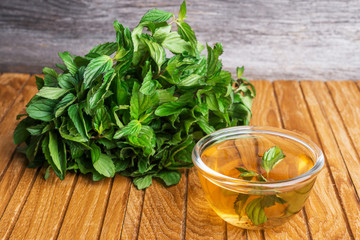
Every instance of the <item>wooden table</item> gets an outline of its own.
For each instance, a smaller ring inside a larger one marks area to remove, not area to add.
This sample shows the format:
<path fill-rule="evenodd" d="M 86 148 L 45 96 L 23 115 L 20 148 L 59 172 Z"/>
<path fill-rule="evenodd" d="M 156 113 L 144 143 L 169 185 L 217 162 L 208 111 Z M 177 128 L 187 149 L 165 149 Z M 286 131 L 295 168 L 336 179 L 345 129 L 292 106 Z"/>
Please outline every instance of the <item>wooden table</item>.
<path fill-rule="evenodd" d="M 308 136 L 322 148 L 326 157 L 326 166 L 319 176 L 312 193 L 304 209 L 289 222 L 282 226 L 271 230 L 261 231 L 246 231 L 224 223 L 210 208 L 204 197 L 195 169 L 184 171 L 180 184 L 167 188 L 155 181 L 152 186 L 144 191 L 137 190 L 127 178 L 118 175 L 113 179 L 107 179 L 93 183 L 88 176 L 68 174 L 63 182 L 52 174 L 46 182 L 43 178 L 45 169 L 34 169 L 26 168 L 26 160 L 22 154 L 16 152 L 12 139 L 12 133 L 17 123 L 15 115 L 24 112 L 24 106 L 36 92 L 34 76 L 26 74 L 17 74 L 3 73 L 0 78 L 0 239 L 160 239 L 353 239 L 360 239 L 360 206 L 359 202 L 360 182 L 360 82 L 274 81 L 253 81 L 257 90 L 257 96 L 253 108 L 252 125 L 270 125 L 300 132 Z"/>

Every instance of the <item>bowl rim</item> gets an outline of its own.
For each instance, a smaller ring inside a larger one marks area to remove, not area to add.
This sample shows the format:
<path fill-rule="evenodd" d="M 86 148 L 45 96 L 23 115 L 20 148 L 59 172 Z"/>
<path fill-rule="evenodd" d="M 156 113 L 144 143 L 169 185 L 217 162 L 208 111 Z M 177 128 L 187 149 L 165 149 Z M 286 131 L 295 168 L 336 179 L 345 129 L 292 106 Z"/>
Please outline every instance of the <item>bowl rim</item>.
<path fill-rule="evenodd" d="M 198 141 L 195 145 L 192 152 L 192 159 L 195 166 L 200 170 L 205 177 L 222 185 L 229 185 L 235 187 L 245 186 L 247 188 L 254 186 L 268 188 L 279 188 L 293 186 L 299 183 L 303 182 L 316 176 L 324 166 L 324 156 L 321 150 L 313 141 L 296 132 L 284 129 L 267 126 L 235 126 L 237 127 L 232 127 L 221 129 L 205 136 Z M 202 161 L 201 156 L 202 152 L 210 145 L 219 140 L 233 136 L 235 137 L 244 134 L 248 134 L 253 133 L 269 134 L 287 138 L 301 144 L 311 151 L 314 154 L 316 161 L 313 167 L 306 172 L 296 177 L 284 180 L 264 182 L 258 181 L 251 181 L 232 177 L 224 175 L 210 168 Z"/>

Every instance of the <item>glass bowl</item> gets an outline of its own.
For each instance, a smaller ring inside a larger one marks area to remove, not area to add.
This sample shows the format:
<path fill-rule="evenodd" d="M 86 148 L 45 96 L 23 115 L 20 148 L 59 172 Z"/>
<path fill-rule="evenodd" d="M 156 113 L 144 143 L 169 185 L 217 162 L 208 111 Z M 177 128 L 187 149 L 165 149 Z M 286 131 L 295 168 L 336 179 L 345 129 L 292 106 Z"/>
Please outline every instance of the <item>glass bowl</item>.
<path fill-rule="evenodd" d="M 206 197 L 212 208 L 220 217 L 230 224 L 246 229 L 260 229 L 271 228 L 282 224 L 302 209 L 311 191 L 317 176 L 324 165 L 324 155 L 318 146 L 308 139 L 296 133 L 282 129 L 269 127 L 241 126 L 226 128 L 215 132 L 204 137 L 198 141 L 193 150 L 192 157 L 194 164 L 198 171 L 199 178 Z M 277 145 L 285 153 L 285 158 L 279 162 L 267 173 L 262 166 L 264 152 Z M 238 175 L 246 173 L 242 177 Z"/>

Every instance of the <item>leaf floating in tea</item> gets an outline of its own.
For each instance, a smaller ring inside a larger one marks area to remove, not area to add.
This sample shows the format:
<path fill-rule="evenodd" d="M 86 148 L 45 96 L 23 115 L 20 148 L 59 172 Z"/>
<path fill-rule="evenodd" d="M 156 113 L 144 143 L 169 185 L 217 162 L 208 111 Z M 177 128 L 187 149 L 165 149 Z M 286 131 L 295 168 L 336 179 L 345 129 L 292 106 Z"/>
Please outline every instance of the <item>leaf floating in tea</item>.
<path fill-rule="evenodd" d="M 274 146 L 265 152 L 262 158 L 261 162 L 261 166 L 269 175 L 269 173 L 279 162 L 285 158 L 285 155 L 284 155 L 282 150 L 277 146 Z"/>
<path fill-rule="evenodd" d="M 234 207 L 235 211 L 239 216 L 240 219 L 241 217 L 241 212 L 245 205 L 245 204 L 249 197 L 249 195 L 245 194 L 243 194 L 239 193 L 234 203 Z"/>
<path fill-rule="evenodd" d="M 245 180 L 250 180 L 248 181 L 252 180 L 253 177 L 257 177 L 258 181 L 263 181 L 267 182 L 267 179 L 260 174 L 250 170 L 244 169 L 246 168 L 238 167 L 240 168 L 235 168 L 241 172 L 242 173 L 238 176 L 244 179 Z"/>
<path fill-rule="evenodd" d="M 287 202 L 276 195 L 266 195 L 254 199 L 247 204 L 245 208 L 245 212 L 248 217 L 252 222 L 256 226 L 267 222 L 267 217 L 264 208 L 268 208 L 275 205 L 277 203 L 283 204 Z M 274 167 L 278 163 L 286 157 L 278 146 L 275 146 L 266 151 L 262 157 L 261 166 L 268 174 Z M 258 181 L 269 181 L 261 174 L 241 167 L 235 169 L 241 172 L 239 176 L 245 180 L 252 180 L 255 176 Z M 244 207 L 246 202 L 250 195 L 246 194 L 239 193 L 234 203 L 234 207 L 235 211 L 239 216 L 240 219 L 242 216 L 241 212 Z"/>

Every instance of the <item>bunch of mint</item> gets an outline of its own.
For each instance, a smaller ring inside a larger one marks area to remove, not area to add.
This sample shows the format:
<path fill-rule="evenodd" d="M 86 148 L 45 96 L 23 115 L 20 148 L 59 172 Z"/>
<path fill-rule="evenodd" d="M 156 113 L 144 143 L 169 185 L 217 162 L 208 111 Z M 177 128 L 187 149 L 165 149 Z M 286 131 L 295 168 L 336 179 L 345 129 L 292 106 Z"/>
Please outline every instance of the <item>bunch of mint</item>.
<path fill-rule="evenodd" d="M 84 56 L 74 56 L 68 52 L 58 53 L 64 64 L 56 64 L 62 73 L 49 68 L 43 68 L 44 78 L 36 77 L 36 83 L 39 91 L 27 105 L 26 116 L 18 125 L 14 133 L 15 144 L 26 143 L 25 153 L 30 162 L 29 167 L 47 166 L 45 178 L 49 177 L 49 169 L 53 170 L 60 179 L 64 179 L 67 171 L 71 170 L 85 174 L 92 173 L 93 180 L 99 180 L 105 177 L 113 177 L 116 173 L 133 178 L 134 184 L 140 189 L 150 186 L 153 177 L 161 178 L 167 186 L 179 183 L 181 175 L 178 169 L 192 167 L 191 152 L 197 139 L 218 129 L 250 123 L 252 100 L 256 94 L 254 88 L 246 79 L 242 78 L 243 68 L 237 68 L 237 80 L 232 79 L 231 74 L 223 70 L 219 56 L 223 53 L 222 45 L 218 43 L 212 48 L 207 45 L 207 57 L 200 54 L 204 47 L 197 40 L 194 32 L 185 21 L 186 5 L 183 1 L 178 17 L 171 13 L 156 9 L 148 11 L 142 18 L 138 26 L 131 31 L 115 20 L 116 41 L 98 45 Z M 166 56 L 165 48 L 171 52 L 170 56 Z M 177 32 L 171 29 L 177 25 Z"/>

